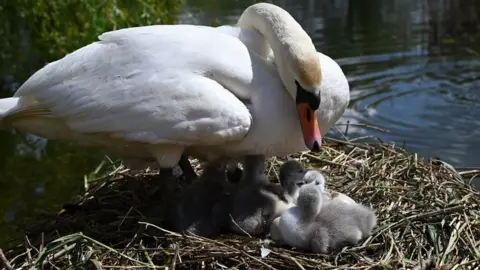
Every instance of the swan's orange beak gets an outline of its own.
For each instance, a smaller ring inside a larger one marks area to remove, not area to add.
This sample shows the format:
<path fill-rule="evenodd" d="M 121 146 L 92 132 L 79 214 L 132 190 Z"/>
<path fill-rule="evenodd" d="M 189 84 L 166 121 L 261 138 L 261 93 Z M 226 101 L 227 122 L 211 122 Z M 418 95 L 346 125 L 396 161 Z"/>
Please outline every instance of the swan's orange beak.
<path fill-rule="evenodd" d="M 297 103 L 296 106 L 302 130 L 305 143 L 308 148 L 312 151 L 319 151 L 322 140 L 321 134 L 319 128 L 318 122 L 316 116 L 315 111 L 310 108 L 309 104 L 307 102 L 303 103 Z"/>

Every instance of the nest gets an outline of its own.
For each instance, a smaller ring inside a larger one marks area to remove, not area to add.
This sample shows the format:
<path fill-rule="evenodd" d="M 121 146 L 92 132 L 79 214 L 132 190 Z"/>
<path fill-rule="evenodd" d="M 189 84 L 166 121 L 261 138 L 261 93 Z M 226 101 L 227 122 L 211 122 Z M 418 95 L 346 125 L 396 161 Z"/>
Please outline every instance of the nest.
<path fill-rule="evenodd" d="M 6 269 L 41 267 L 49 269 L 64 269 L 78 267 L 88 269 L 142 269 L 157 268 L 198 269 L 202 268 L 213 269 L 234 268 L 241 269 L 464 269 L 472 269 L 480 263 L 480 193 L 464 179 L 466 175 L 458 172 L 445 162 L 437 160 L 423 160 L 393 145 L 384 143 L 366 144 L 337 141 L 330 139 L 317 155 L 310 152 L 287 157 L 299 159 L 306 167 L 320 169 L 327 177 L 327 187 L 346 194 L 358 202 L 371 206 L 377 211 L 379 224 L 372 235 L 357 246 L 348 247 L 329 255 L 304 253 L 291 248 L 279 246 L 269 240 L 245 236 L 225 235 L 214 239 L 210 239 L 190 234 L 180 234 L 161 228 L 161 216 L 152 215 L 156 206 L 162 205 L 162 198 L 154 195 L 157 174 L 145 171 L 136 173 L 119 168 L 90 187 L 87 192 L 72 204 L 66 205 L 61 212 L 37 218 L 37 223 L 30 225 L 25 231 L 25 237 L 18 246 L 0 254 L 0 261 Z M 271 178 L 276 179 L 279 165 L 286 159 L 272 158 L 267 168 Z"/>

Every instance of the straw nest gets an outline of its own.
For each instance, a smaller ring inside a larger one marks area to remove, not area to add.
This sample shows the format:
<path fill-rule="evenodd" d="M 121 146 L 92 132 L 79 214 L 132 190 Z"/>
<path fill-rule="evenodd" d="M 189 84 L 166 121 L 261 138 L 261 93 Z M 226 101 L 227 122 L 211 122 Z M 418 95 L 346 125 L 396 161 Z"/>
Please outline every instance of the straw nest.
<path fill-rule="evenodd" d="M 379 225 L 371 236 L 356 247 L 347 247 L 329 256 L 302 253 L 291 248 L 277 246 L 268 240 L 241 236 L 227 235 L 214 239 L 171 232 L 161 227 L 161 217 L 154 219 L 148 216 L 156 206 L 161 205 L 161 198 L 154 196 L 154 173 L 148 172 L 135 173 L 119 168 L 108 176 L 92 185 L 86 193 L 60 212 L 44 217 L 39 217 L 38 222 L 27 228 L 21 246 L 0 253 L 0 261 L 6 269 L 41 267 L 52 269 L 80 268 L 85 269 L 146 269 L 150 268 L 211 269 L 235 268 L 240 269 L 454 269 L 473 269 L 478 266 L 480 258 L 480 193 L 469 184 L 465 174 L 459 173 L 446 163 L 436 160 L 424 160 L 390 144 L 365 144 L 328 140 L 319 154 L 305 153 L 288 157 L 298 159 L 307 166 L 319 169 L 327 176 L 327 184 L 329 188 L 345 193 L 357 201 L 375 208 L 379 218 Z M 284 159 L 274 158 L 269 161 L 268 172 L 275 180 L 278 168 Z"/>

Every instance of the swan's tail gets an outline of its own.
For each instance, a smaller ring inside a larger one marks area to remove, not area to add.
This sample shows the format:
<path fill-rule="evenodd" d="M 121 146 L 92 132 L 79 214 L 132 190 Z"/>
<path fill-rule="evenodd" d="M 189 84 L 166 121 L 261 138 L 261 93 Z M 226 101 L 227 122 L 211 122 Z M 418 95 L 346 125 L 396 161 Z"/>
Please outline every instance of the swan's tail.
<path fill-rule="evenodd" d="M 35 135 L 41 137 L 53 140 L 69 140 L 78 141 L 85 140 L 84 138 L 78 139 L 81 135 L 71 130 L 69 126 L 63 121 L 42 113 L 36 114 L 35 108 L 39 108 L 33 106 L 29 108 L 28 105 L 28 100 L 17 97 L 0 99 L 0 130 L 13 128 L 23 132 L 30 133 Z M 32 113 L 29 113 L 28 109 L 32 109 Z M 21 111 L 17 110 L 21 106 Z"/>
<path fill-rule="evenodd" d="M 3 118 L 7 115 L 10 110 L 16 107 L 19 101 L 19 98 L 17 97 L 13 97 L 9 98 L 6 98 L 0 99 L 0 128 L 3 128 Z"/>

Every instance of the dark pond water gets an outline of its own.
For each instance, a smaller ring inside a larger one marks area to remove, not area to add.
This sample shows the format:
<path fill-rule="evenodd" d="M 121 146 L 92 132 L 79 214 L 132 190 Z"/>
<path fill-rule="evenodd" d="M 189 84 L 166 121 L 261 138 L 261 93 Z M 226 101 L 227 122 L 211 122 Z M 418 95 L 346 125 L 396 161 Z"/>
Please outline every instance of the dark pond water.
<path fill-rule="evenodd" d="M 377 127 L 387 132 L 358 125 L 349 127 L 349 136 L 373 135 L 387 141 L 395 141 L 426 157 L 437 156 L 457 167 L 480 167 L 480 35 L 480 1 L 469 0 L 455 1 L 386 1 L 280 0 L 272 2 L 285 8 L 300 22 L 313 38 L 318 50 L 333 57 L 342 67 L 350 81 L 352 101 L 349 108 L 339 123 L 338 129 L 344 131 L 346 122 Z M 54 209 L 84 189 L 84 176 L 95 170 L 104 157 L 100 152 L 63 143 L 51 142 L 31 135 L 0 131 L 0 235 L 10 234 L 14 223 L 27 222 L 37 213 Z M 178 17 L 178 23 L 209 24 L 234 24 L 241 13 L 252 1 L 217 0 L 213 1 L 192 1 L 188 2 Z M 28 55 L 14 65 L 26 68 L 21 75 L 8 73 L 6 66 L 14 63 L 1 63 L 3 72 L 0 83 L 2 96 L 8 96 L 37 68 L 43 64 L 29 62 Z M 331 135 L 338 136 L 338 132 L 332 128 Z M 4 237 L 0 239 L 0 246 L 8 238 Z"/>

